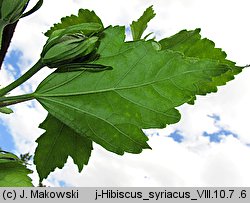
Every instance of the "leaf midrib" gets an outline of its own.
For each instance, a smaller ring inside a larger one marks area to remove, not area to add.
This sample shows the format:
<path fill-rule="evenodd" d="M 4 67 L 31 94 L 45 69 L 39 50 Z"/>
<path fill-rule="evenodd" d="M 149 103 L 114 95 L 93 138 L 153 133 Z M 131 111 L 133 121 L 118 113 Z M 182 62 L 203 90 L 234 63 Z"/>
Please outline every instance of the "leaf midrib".
<path fill-rule="evenodd" d="M 60 128 L 59 132 L 55 138 L 54 138 L 51 148 L 49 150 L 48 154 L 52 154 L 52 152 L 55 148 L 57 141 L 59 138 L 60 136 L 61 138 L 61 133 L 63 132 L 64 126 L 63 124 Z M 46 157 L 46 161 L 43 163 L 43 167 L 41 168 L 50 168 L 48 167 L 49 163 L 50 157 L 51 156 Z M 57 165 L 58 168 L 62 168 L 62 166 L 58 167 Z M 55 170 L 54 168 L 53 172 Z"/>
<path fill-rule="evenodd" d="M 189 73 L 202 72 L 205 70 L 201 69 L 203 70 L 198 70 L 186 71 L 179 74 L 174 75 L 170 77 L 164 78 L 156 81 L 152 81 L 145 83 L 140 83 L 142 84 L 128 86 L 120 87 L 107 88 L 107 89 L 96 90 L 81 92 L 64 93 L 54 94 L 56 93 L 51 94 L 45 93 L 36 93 L 38 92 L 33 93 L 33 95 L 35 98 L 54 97 L 58 97 L 75 96 L 80 95 L 97 94 L 112 91 L 117 91 L 121 90 L 132 89 L 150 85 L 157 83 L 164 82 L 162 81 L 170 80 L 171 82 L 171 79 Z M 206 71 L 211 70 L 219 70 L 216 68 L 209 68 L 211 69 L 206 69 Z M 67 84 L 65 81 L 63 84 Z M 60 87 L 61 85 L 62 84 L 58 85 Z M 78 77 L 80 75 L 79 73 Z M 53 90 L 55 89 L 54 87 Z M 50 89 L 47 91 L 48 92 Z"/>

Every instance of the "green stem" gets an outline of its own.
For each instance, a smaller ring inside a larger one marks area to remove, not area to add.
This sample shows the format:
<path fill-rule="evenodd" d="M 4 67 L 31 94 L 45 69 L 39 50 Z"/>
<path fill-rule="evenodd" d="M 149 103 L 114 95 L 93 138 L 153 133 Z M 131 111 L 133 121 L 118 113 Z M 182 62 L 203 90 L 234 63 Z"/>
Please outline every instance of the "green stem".
<path fill-rule="evenodd" d="M 9 47 L 15 31 L 18 21 L 12 24 L 7 24 L 0 20 L 0 26 L 4 26 L 0 28 L 0 29 L 4 28 L 0 32 L 2 32 L 1 40 L 2 40 L 0 52 L 0 70 L 2 65 L 8 49 Z"/>
<path fill-rule="evenodd" d="M 3 22 L 5 21 L 0 20 L 0 50 L 2 46 L 2 44 L 3 32 L 4 28 L 6 25 L 7 24 Z"/>
<path fill-rule="evenodd" d="M 2 42 L 3 32 L 4 26 L 3 28 L 0 24 L 0 50 L 2 46 Z"/>
<path fill-rule="evenodd" d="M 0 97 L 0 107 L 3 107 L 19 103 L 34 99 L 34 96 L 32 92 L 31 94 L 27 94 L 15 96 L 5 97 Z"/>
<path fill-rule="evenodd" d="M 44 66 L 41 59 L 36 63 L 36 64 L 23 75 L 19 78 L 7 86 L 1 89 L 0 90 L 0 96 L 4 96 L 5 95 L 12 90 L 19 86 L 30 78 L 43 67 L 44 67 Z"/>

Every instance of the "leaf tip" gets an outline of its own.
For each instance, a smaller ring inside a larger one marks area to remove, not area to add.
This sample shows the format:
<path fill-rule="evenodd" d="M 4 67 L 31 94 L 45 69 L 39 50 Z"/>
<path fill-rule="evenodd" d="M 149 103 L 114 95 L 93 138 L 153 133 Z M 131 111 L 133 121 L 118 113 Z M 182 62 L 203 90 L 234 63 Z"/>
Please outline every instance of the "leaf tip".
<path fill-rule="evenodd" d="M 5 107 L 1 107 L 0 109 L 0 113 L 6 114 L 10 114 L 13 113 L 13 110 L 9 108 Z"/>
<path fill-rule="evenodd" d="M 149 22 L 151 20 L 155 17 L 156 14 L 153 9 L 153 5 L 152 5 L 146 9 L 143 13 L 141 17 L 136 21 L 132 21 L 131 25 L 130 26 L 132 34 L 133 39 L 134 41 L 139 40 L 140 40 L 143 33 L 146 29 Z"/>
<path fill-rule="evenodd" d="M 147 142 L 145 150 L 146 149 L 148 149 L 152 150 L 152 148 Z"/>
<path fill-rule="evenodd" d="M 201 28 L 197 28 L 196 27 L 195 32 L 200 33 L 201 32 Z"/>

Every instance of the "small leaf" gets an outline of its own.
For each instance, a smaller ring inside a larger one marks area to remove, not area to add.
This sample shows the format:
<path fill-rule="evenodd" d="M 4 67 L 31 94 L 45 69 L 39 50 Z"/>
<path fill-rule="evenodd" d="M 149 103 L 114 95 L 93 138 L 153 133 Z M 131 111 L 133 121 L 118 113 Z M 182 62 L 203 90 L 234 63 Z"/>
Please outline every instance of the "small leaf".
<path fill-rule="evenodd" d="M 19 19 L 22 15 L 22 14 L 29 2 L 29 0 L 7 0 L 1 0 L 0 3 L 0 49 L 1 49 L 3 37 L 3 33 L 4 29 L 7 25 L 12 24 L 19 20 Z"/>
<path fill-rule="evenodd" d="M 33 186 L 31 182 L 31 180 L 28 176 L 32 171 L 26 168 L 26 167 L 22 161 L 15 155 L 11 153 L 0 151 L 0 187 L 29 187 Z"/>
<path fill-rule="evenodd" d="M 3 21 L 8 23 L 6 24 L 11 24 L 17 21 L 21 17 L 24 10 L 29 2 L 29 0 L 10 0 L 12 1 L 6 0 L 1 0 L 0 3 L 0 21 Z"/>
<path fill-rule="evenodd" d="M 100 19 L 95 13 L 94 11 L 90 11 L 86 9 L 80 9 L 78 13 L 78 16 L 73 15 L 65 17 L 61 19 L 61 23 L 56 24 L 48 30 L 45 34 L 48 37 L 56 30 L 64 29 L 70 26 L 85 23 L 97 23 L 101 25 L 103 27 L 102 21 Z"/>
<path fill-rule="evenodd" d="M 32 14 L 38 10 L 40 9 L 43 4 L 43 0 L 38 0 L 38 1 L 34 7 L 28 11 L 21 15 L 23 16 L 20 17 L 24 18 L 22 17 L 26 17 Z"/>
<path fill-rule="evenodd" d="M 51 115 L 49 113 L 44 122 L 40 124 L 40 128 L 44 129 L 47 131 L 40 136 L 37 140 L 38 145 L 35 152 L 34 161 L 41 180 L 45 178 L 53 171 L 57 168 L 62 168 L 66 162 L 69 155 L 73 158 L 75 164 L 78 166 L 79 172 L 83 169 L 83 165 L 87 165 L 89 158 L 91 154 L 92 146 L 92 141 L 78 134 L 72 129 L 67 126 Z"/>
<path fill-rule="evenodd" d="M 0 113 L 9 114 L 13 113 L 13 110 L 9 108 L 5 107 L 1 107 L 0 109 Z"/>
<path fill-rule="evenodd" d="M 155 17 L 155 14 L 153 9 L 151 5 L 150 7 L 146 9 L 146 10 L 143 14 L 137 21 L 133 21 L 131 25 L 130 25 L 133 38 L 134 41 L 137 40 L 141 39 L 141 37 L 144 31 L 146 30 L 148 22 Z"/>
<path fill-rule="evenodd" d="M 4 151 L 0 150 L 0 159 L 4 159 L 15 160 L 19 160 L 19 158 L 14 154 Z"/>

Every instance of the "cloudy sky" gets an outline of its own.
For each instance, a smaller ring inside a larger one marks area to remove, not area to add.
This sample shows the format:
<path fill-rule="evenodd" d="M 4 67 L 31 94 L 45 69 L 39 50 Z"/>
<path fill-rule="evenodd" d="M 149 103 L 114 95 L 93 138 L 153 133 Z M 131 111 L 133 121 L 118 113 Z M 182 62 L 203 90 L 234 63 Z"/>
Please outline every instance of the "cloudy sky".
<path fill-rule="evenodd" d="M 216 94 L 211 94 L 205 97 L 198 97 L 195 106 L 185 105 L 179 108 L 183 118 L 179 123 L 160 130 L 148 130 L 149 140 L 152 150 L 144 150 L 140 155 L 126 154 L 122 156 L 118 156 L 105 150 L 98 145 L 94 145 L 94 149 L 89 163 L 80 175 L 70 157 L 64 168 L 53 172 L 44 183 L 50 186 L 250 186 L 250 135 L 249 131 L 250 99 L 250 69 L 243 71 L 235 80 L 220 88 Z M 77 14 L 78 9 L 83 8 L 93 10 L 101 17 L 105 26 L 112 25 L 129 25 L 132 21 L 137 19 L 149 5 L 153 5 L 157 16 L 149 23 L 148 32 L 154 32 L 157 39 L 173 35 L 183 29 L 189 29 L 202 28 L 202 37 L 206 37 L 214 41 L 217 47 L 223 48 L 228 54 L 228 59 L 235 61 L 239 65 L 245 65 L 250 63 L 249 49 L 250 45 L 249 36 L 250 32 L 249 21 L 249 0 L 128 0 L 124 1 L 110 0 L 45 0 L 43 7 L 36 13 L 20 21 L 14 36 L 11 47 L 0 74 L 0 85 L 6 85 L 26 71 L 33 64 L 38 60 L 43 45 L 46 40 L 43 34 L 52 24 L 58 22 L 61 17 L 72 14 Z M 21 153 L 34 152 L 36 145 L 35 140 L 44 132 L 37 127 L 46 116 L 46 111 L 37 103 L 32 101 L 12 106 L 16 114 L 8 115 L 0 115 L 0 147 L 18 154 Z M 51 72 L 45 68 L 21 87 L 13 91 L 13 95 L 34 91 L 38 84 Z M 38 177 L 36 173 L 31 176 L 36 186 L 38 182 Z M 30 6 L 35 4 L 36 0 L 31 0 Z"/>

